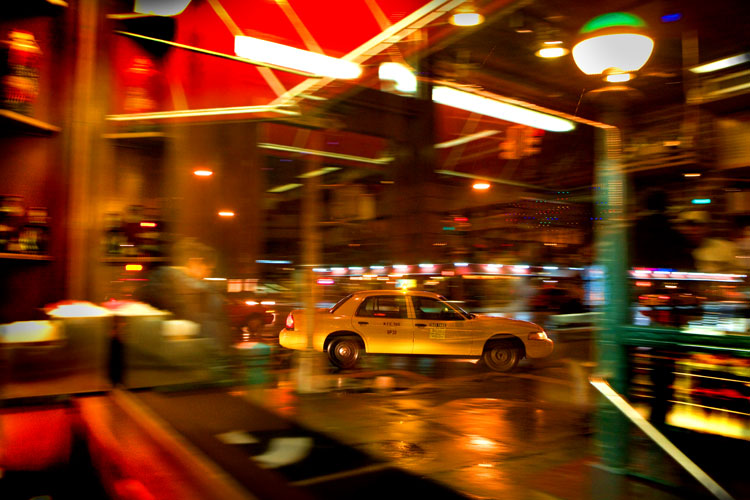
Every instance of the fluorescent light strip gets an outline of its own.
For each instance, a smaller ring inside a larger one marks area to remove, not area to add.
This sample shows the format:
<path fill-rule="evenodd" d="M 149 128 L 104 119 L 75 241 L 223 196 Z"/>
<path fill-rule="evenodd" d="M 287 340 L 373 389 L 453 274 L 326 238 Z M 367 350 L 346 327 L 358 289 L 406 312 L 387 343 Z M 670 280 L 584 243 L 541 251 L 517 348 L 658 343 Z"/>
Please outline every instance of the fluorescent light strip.
<path fill-rule="evenodd" d="M 387 164 L 393 161 L 394 158 L 390 157 L 376 158 L 371 158 L 321 151 L 269 143 L 259 143 L 257 147 L 264 149 L 299 153 L 304 154 L 309 154 L 323 157 L 347 160 L 380 165 Z"/>
<path fill-rule="evenodd" d="M 429 22 L 432 18 L 430 14 L 441 16 L 466 0 L 433 0 L 427 4 L 375 36 L 341 58 L 341 59 L 360 63 L 382 52 L 409 34 L 413 32 L 413 28 L 421 28 L 420 21 Z M 306 80 L 276 99 L 274 103 L 285 102 L 314 87 L 321 88 L 332 81 L 327 78 L 320 80 Z"/>
<path fill-rule="evenodd" d="M 300 116 L 299 112 L 279 106 L 271 105 L 264 105 L 262 106 L 248 106 L 216 108 L 209 108 L 186 110 L 180 110 L 159 112 L 107 115 L 105 120 L 117 121 L 151 120 L 177 118 L 208 116 L 235 115 L 259 113 L 267 112 L 295 116 Z"/>
<path fill-rule="evenodd" d="M 346 60 L 328 56 L 320 53 L 309 51 L 248 36 L 235 36 L 234 50 L 236 54 L 242 58 L 284 68 L 288 68 L 310 74 L 342 79 L 356 79 L 363 73 L 361 67 L 356 63 Z"/>
<path fill-rule="evenodd" d="M 475 94 L 443 86 L 435 86 L 432 91 L 432 98 L 435 102 L 475 113 L 554 132 L 563 132 L 573 130 L 576 125 L 571 121 L 497 100 L 492 99 Z"/>
<path fill-rule="evenodd" d="M 537 190 L 547 190 L 549 189 L 543 186 L 538 186 L 521 183 L 495 178 L 450 170 L 438 169 L 440 170 L 435 170 L 436 173 L 444 175 L 466 178 L 483 181 L 487 181 L 498 184 L 503 184 Z"/>
<path fill-rule="evenodd" d="M 324 167 L 319 169 L 308 172 L 297 176 L 299 178 L 308 178 L 320 176 L 328 173 L 340 170 L 342 169 L 338 167 Z"/>
<path fill-rule="evenodd" d="M 700 74 L 717 71 L 741 64 L 750 61 L 750 52 L 740 54 L 708 63 L 690 69 L 691 72 Z"/>
<path fill-rule="evenodd" d="M 441 149 L 454 147 L 460 145 L 480 139 L 494 135 L 501 133 L 497 130 L 486 130 L 475 133 L 467 135 L 453 140 L 447 141 L 433 145 L 437 149 Z"/>
<path fill-rule="evenodd" d="M 267 191 L 267 192 L 272 193 L 279 193 L 289 191 L 303 186 L 299 183 L 290 183 L 283 185 L 277 186 L 268 190 Z"/>

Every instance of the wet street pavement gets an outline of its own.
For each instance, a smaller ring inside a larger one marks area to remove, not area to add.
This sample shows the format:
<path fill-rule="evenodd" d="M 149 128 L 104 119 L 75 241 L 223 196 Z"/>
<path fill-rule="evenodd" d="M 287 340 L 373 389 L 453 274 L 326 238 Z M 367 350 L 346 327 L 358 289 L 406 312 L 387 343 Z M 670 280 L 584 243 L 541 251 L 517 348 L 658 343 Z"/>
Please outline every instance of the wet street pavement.
<path fill-rule="evenodd" d="M 267 383 L 250 385 L 237 389 L 234 394 L 347 445 L 416 475 L 434 480 L 470 498 L 485 499 L 511 498 L 520 500 L 617 498 L 616 494 L 597 492 L 594 465 L 597 461 L 593 440 L 594 390 L 586 379 L 594 367 L 590 359 L 590 334 L 579 332 L 566 339 L 558 339 L 556 354 L 542 361 L 523 361 L 516 372 L 508 374 L 493 373 L 476 363 L 416 357 L 367 356 L 359 369 L 336 371 L 321 354 L 314 357 L 312 375 L 303 380 L 304 390 L 300 390 L 299 369 L 294 362 L 289 370 L 275 370 Z M 626 485 L 619 498 L 680 498 L 643 483 L 632 482 Z"/>

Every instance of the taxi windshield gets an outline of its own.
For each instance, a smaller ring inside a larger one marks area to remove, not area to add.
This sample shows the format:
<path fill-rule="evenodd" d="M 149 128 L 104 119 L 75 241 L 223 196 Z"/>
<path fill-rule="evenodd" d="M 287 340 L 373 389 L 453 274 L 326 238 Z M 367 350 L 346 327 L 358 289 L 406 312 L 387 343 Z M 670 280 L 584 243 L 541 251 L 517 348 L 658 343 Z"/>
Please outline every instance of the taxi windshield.
<path fill-rule="evenodd" d="M 449 300 L 443 296 L 439 296 L 440 300 L 441 300 L 449 304 L 451 307 L 459 312 L 467 318 L 471 318 L 472 317 L 471 313 L 468 312 L 458 305 L 460 301 L 453 301 Z"/>

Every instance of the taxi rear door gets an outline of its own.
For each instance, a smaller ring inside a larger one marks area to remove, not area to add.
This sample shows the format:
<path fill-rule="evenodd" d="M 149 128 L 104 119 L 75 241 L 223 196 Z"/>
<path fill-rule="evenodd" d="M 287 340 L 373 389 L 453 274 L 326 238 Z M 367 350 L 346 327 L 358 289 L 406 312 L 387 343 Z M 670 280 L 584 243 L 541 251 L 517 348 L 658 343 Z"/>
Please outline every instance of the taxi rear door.
<path fill-rule="evenodd" d="M 360 305 L 352 318 L 352 327 L 364 338 L 367 352 L 376 353 L 411 354 L 413 350 L 413 325 L 414 321 L 408 318 L 406 297 L 402 295 L 376 295 L 365 298 Z"/>

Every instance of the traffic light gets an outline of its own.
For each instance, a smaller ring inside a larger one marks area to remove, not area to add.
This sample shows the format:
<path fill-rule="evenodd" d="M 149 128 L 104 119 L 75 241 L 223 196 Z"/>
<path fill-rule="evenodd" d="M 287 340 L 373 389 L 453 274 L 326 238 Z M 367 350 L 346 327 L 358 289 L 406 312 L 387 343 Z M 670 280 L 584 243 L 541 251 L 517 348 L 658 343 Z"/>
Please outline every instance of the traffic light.
<path fill-rule="evenodd" d="M 522 156 L 525 157 L 537 154 L 541 151 L 541 141 L 545 131 L 531 128 L 526 128 L 524 131 L 522 143 Z"/>

